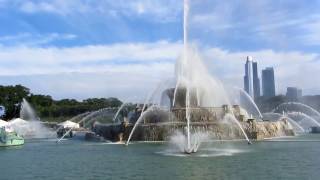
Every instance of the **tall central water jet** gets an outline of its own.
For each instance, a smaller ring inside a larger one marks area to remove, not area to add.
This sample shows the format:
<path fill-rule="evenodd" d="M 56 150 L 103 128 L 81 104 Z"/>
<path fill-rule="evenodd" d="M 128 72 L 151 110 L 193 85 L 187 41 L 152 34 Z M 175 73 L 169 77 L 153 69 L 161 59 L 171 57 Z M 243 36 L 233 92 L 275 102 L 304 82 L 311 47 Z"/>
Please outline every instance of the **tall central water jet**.
<path fill-rule="evenodd" d="M 187 128 L 187 149 L 185 149 L 185 152 L 190 153 L 196 151 L 191 149 L 190 134 L 190 90 L 189 83 L 187 83 L 186 88 L 186 110 Z M 188 0 L 184 0 L 184 19 L 183 23 L 184 39 L 184 46 L 183 55 L 184 61 L 188 64 L 189 64 L 188 61 L 187 50 L 188 46 L 187 35 L 188 37 L 187 30 L 187 23 L 189 8 L 189 4 Z M 189 74 L 187 74 L 187 77 L 189 77 Z M 189 80 L 189 79 L 190 78 L 186 79 Z"/>

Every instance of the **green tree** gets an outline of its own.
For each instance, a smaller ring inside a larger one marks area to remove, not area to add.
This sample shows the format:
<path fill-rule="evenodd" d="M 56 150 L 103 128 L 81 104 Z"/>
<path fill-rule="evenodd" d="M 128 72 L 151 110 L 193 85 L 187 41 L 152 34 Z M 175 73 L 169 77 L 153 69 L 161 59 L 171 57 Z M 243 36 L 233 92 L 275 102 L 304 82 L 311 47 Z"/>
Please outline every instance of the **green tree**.
<path fill-rule="evenodd" d="M 21 103 L 23 98 L 27 98 L 30 94 L 30 90 L 27 88 L 21 85 L 18 85 L 14 86 L 0 86 L 0 104 L 4 106 L 5 106 L 6 110 L 6 115 L 5 113 L 4 119 L 11 119 L 18 116 L 19 115 L 20 103 L 20 101 Z"/>

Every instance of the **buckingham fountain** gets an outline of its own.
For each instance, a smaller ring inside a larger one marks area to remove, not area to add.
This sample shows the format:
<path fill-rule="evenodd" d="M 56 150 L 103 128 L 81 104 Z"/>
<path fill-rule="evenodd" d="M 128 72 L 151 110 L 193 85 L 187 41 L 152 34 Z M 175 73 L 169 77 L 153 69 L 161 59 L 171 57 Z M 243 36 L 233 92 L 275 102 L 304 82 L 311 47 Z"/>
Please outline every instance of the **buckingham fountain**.
<path fill-rule="evenodd" d="M 213 140 L 224 140 L 245 139 L 250 145 L 252 140 L 259 140 L 282 136 L 293 136 L 295 132 L 292 124 L 287 116 L 282 116 L 276 120 L 270 119 L 263 119 L 261 115 L 254 116 L 239 104 L 233 104 L 234 101 L 222 83 L 208 72 L 208 70 L 194 46 L 188 44 L 188 19 L 189 5 L 188 0 L 184 0 L 183 47 L 183 51 L 181 56 L 176 61 L 174 78 L 161 83 L 146 99 L 145 103 L 141 106 L 137 106 L 134 112 L 125 114 L 121 123 L 117 123 L 106 125 L 93 123 L 93 131 L 97 134 L 109 140 L 122 142 L 128 145 L 132 141 L 170 141 L 178 147 L 182 152 L 189 153 L 196 152 L 202 142 Z M 120 112 L 124 106 L 118 110 Z"/>

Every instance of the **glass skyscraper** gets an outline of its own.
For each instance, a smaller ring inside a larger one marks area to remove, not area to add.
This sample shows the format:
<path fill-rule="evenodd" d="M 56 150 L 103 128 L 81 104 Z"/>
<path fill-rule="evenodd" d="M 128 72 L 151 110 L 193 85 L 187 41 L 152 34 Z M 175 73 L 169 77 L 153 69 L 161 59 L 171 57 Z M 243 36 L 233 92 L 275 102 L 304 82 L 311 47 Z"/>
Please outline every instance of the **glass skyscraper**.
<path fill-rule="evenodd" d="M 300 98 L 301 100 L 302 94 L 302 90 L 296 87 L 287 87 L 286 97 L 291 101 L 299 101 Z"/>
<path fill-rule="evenodd" d="M 272 67 L 268 67 L 263 70 L 262 71 L 262 82 L 263 96 L 268 98 L 271 97 L 275 96 L 275 84 L 274 73 L 274 69 Z"/>
<path fill-rule="evenodd" d="M 251 56 L 247 56 L 247 60 L 245 66 L 244 86 L 245 91 L 253 98 L 259 97 L 260 95 L 260 80 L 258 75 L 258 71 L 257 62 L 253 62 L 253 60 Z"/>

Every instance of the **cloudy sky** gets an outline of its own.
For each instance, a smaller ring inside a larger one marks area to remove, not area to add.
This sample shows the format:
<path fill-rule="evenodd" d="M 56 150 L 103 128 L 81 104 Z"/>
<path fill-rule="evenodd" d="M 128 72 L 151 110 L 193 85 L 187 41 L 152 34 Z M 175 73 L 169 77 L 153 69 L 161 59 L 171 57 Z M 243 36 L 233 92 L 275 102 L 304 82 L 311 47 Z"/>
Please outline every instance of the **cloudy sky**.
<path fill-rule="evenodd" d="M 105 97 L 114 96 L 123 99 L 130 97 L 143 97 L 161 81 L 173 76 L 175 61 L 182 52 L 182 0 L 102 0 L 98 1 L 84 0 L 0 0 L 0 84 L 6 85 L 21 84 L 30 88 L 33 93 L 50 94 L 56 99 L 67 98 L 81 99 L 91 97 Z M 190 0 L 189 33 L 190 40 L 196 45 L 211 73 L 225 83 L 234 86 L 242 87 L 245 59 L 247 55 L 251 55 L 259 64 L 259 70 L 272 65 L 275 69 L 277 93 L 285 93 L 286 86 L 297 86 L 302 88 L 305 94 L 320 94 L 320 81 L 318 74 L 320 67 L 320 0 L 303 1 L 299 0 L 281 0 L 277 1 L 267 0 L 234 0 L 230 1 L 206 0 Z"/>

